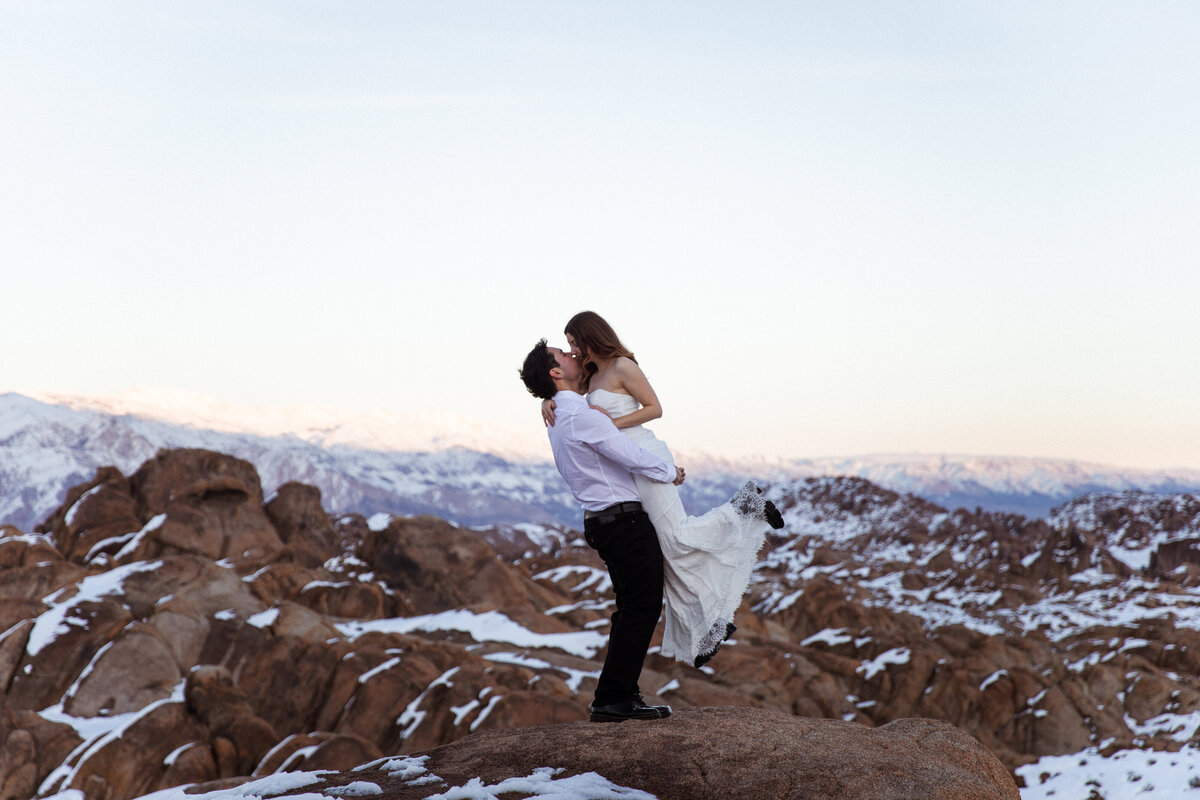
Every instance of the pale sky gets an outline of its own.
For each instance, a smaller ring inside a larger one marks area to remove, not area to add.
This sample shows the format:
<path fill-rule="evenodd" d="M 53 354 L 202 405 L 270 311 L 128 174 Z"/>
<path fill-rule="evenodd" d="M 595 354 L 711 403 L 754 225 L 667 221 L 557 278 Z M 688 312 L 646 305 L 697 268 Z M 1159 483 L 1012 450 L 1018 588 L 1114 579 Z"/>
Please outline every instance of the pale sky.
<path fill-rule="evenodd" d="M 1200 5 L 1190 2 L 435 2 L 6 2 L 0 3 L 0 390 L 109 394 L 134 385 L 191 389 L 223 400 L 274 405 L 311 402 L 360 411 L 438 408 L 506 425 L 541 424 L 515 370 L 539 336 L 561 344 L 564 321 L 585 307 L 605 315 L 637 355 L 666 408 L 656 431 L 677 449 L 803 457 L 917 451 L 1078 458 L 1121 466 L 1200 467 Z"/>

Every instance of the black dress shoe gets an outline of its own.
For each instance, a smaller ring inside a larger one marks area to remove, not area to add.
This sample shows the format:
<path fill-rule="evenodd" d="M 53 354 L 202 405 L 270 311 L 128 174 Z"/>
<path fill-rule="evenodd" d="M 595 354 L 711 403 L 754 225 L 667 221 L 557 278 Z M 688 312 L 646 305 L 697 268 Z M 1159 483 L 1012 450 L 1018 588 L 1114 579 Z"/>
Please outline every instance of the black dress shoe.
<path fill-rule="evenodd" d="M 771 501 L 766 501 L 764 505 L 764 512 L 766 520 L 772 529 L 780 529 L 784 527 L 784 522 L 781 513 Z"/>
<path fill-rule="evenodd" d="M 632 719 L 649 720 L 659 719 L 663 716 L 658 709 L 632 700 L 628 700 L 600 706 L 593 704 L 589 706 L 591 722 L 621 722 Z"/>
<path fill-rule="evenodd" d="M 652 706 L 645 704 L 643 696 L 639 693 L 633 696 L 631 703 L 635 708 L 648 708 L 657 711 L 661 719 L 671 715 L 671 707 L 667 705 L 660 705 Z"/>

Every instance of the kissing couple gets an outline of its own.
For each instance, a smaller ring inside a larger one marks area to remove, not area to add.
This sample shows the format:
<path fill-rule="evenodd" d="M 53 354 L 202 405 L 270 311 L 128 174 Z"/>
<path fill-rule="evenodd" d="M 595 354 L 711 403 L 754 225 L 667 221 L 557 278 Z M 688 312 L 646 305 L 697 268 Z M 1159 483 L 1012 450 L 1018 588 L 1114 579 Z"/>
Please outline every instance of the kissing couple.
<path fill-rule="evenodd" d="M 584 538 L 606 563 L 616 598 L 607 652 L 590 709 L 591 722 L 606 722 L 669 717 L 670 706 L 646 706 L 637 683 L 665 598 L 666 610 L 661 654 L 700 667 L 713 658 L 719 647 L 734 631 L 733 617 L 745 593 L 765 537 L 764 522 L 777 529 L 784 526 L 780 513 L 751 480 L 741 487 L 730 501 L 699 516 L 686 515 L 677 488 L 686 478 L 685 470 L 675 465 L 668 447 L 643 425 L 662 416 L 662 406 L 631 351 L 622 344 L 612 327 L 599 315 L 588 310 L 573 316 L 564 329 L 569 351 L 549 346 L 544 338 L 527 355 L 519 374 L 530 393 L 543 400 L 542 409 L 556 466 L 584 513 Z"/>

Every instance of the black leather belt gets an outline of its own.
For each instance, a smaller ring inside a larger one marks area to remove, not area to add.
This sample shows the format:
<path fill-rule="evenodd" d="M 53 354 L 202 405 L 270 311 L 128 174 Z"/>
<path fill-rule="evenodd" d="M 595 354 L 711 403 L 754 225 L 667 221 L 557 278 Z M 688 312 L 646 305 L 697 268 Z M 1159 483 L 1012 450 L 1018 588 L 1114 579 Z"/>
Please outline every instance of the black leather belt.
<path fill-rule="evenodd" d="M 605 524 L 611 522 L 621 515 L 642 510 L 642 504 L 638 501 L 630 501 L 615 504 L 599 511 L 584 510 L 584 517 L 585 521 L 593 521 L 598 524 Z"/>

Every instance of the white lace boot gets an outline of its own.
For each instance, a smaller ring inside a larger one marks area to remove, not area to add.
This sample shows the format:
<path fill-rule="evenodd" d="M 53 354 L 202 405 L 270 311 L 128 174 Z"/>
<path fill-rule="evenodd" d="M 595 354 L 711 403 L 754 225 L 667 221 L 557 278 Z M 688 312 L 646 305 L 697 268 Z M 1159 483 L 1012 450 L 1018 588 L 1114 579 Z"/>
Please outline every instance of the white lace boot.
<path fill-rule="evenodd" d="M 734 495 L 730 503 L 738 514 L 767 522 L 774 529 L 779 529 L 783 527 L 782 516 L 774 504 L 766 499 L 755 482 L 751 480 L 746 482 Z"/>

